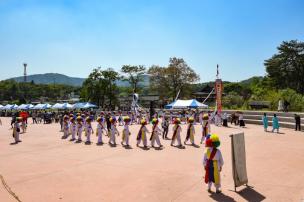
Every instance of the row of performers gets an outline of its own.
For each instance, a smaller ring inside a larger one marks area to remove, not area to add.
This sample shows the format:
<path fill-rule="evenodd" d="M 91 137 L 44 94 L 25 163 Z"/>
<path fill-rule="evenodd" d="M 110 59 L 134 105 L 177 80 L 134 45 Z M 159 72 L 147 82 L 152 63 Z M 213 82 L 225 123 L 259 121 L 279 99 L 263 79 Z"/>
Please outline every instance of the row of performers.
<path fill-rule="evenodd" d="M 91 143 L 91 135 L 94 134 L 94 131 L 91 124 L 92 120 L 89 116 L 85 118 L 80 116 L 76 117 L 70 116 L 64 116 L 63 129 L 64 136 L 61 138 L 66 139 L 70 134 L 71 136 L 70 141 L 82 142 L 82 133 L 84 132 L 86 139 L 86 143 Z M 149 140 L 151 141 L 151 146 L 155 148 L 155 142 L 159 147 L 163 147 L 160 141 L 159 135 L 164 132 L 168 132 L 169 124 L 162 124 L 162 130 L 159 126 L 159 120 L 156 118 L 152 118 L 152 132 L 149 131 L 146 126 L 148 123 L 146 119 L 142 119 L 140 122 L 141 126 L 138 132 L 137 137 L 137 147 L 142 143 L 145 148 L 147 147 L 148 139 L 147 134 L 150 133 L 151 135 Z M 116 117 L 110 117 L 110 128 L 106 129 L 105 124 L 105 119 L 102 117 L 98 117 L 97 120 L 96 136 L 98 137 L 97 144 L 103 144 L 103 136 L 105 135 L 109 137 L 108 143 L 112 145 L 116 145 L 116 136 L 119 136 L 120 134 L 117 128 L 117 121 Z M 174 119 L 173 134 L 171 141 L 171 146 L 177 146 L 182 147 L 181 134 L 182 129 L 180 125 L 181 123 L 179 118 Z M 124 122 L 122 134 L 122 140 L 121 144 L 125 146 L 129 146 L 129 138 L 131 134 L 129 128 L 131 120 L 129 116 L 122 117 Z M 192 145 L 195 145 L 194 139 L 195 131 L 194 122 L 194 118 L 190 117 L 188 120 L 188 125 L 186 138 L 184 144 L 190 141 Z M 210 125 L 207 120 L 202 126 L 202 133 L 201 144 L 202 144 L 207 134 L 210 133 Z M 163 138 L 167 138 L 167 133 Z M 165 118 L 164 122 L 168 121 Z M 175 143 L 177 140 L 177 145 Z"/>

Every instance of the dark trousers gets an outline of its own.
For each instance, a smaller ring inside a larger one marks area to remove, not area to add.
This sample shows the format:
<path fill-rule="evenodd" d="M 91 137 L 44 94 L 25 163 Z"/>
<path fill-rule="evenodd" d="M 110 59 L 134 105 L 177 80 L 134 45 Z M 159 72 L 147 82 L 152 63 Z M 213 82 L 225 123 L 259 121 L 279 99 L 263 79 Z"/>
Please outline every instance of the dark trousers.
<path fill-rule="evenodd" d="M 33 120 L 33 124 L 36 123 L 37 125 L 37 121 L 36 118 L 32 118 Z"/>
<path fill-rule="evenodd" d="M 295 129 L 297 132 L 297 130 L 301 131 L 301 124 L 300 123 L 296 123 Z"/>
<path fill-rule="evenodd" d="M 167 138 L 168 132 L 168 128 L 163 128 L 163 139 Z"/>

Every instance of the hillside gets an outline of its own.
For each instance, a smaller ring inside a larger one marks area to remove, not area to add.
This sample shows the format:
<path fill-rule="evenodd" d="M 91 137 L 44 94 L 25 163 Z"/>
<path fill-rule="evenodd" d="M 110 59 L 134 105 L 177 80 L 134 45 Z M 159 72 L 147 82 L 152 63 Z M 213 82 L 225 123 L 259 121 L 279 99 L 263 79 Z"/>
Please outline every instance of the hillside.
<path fill-rule="evenodd" d="M 37 84 L 51 84 L 55 83 L 58 84 L 62 84 L 74 86 L 81 86 L 83 82 L 86 79 L 81 78 L 71 77 L 61 74 L 55 73 L 48 73 L 44 74 L 39 74 L 31 75 L 27 76 L 27 81 L 30 82 L 32 81 Z M 23 82 L 24 77 L 14 77 L 16 78 L 11 78 L 11 79 L 16 81 L 17 82 Z"/>
<path fill-rule="evenodd" d="M 84 83 L 85 78 L 70 77 L 62 74 L 54 73 L 48 73 L 44 74 L 39 74 L 31 75 L 27 76 L 27 81 L 30 82 L 32 81 L 37 84 L 51 84 L 55 83 L 58 84 L 62 84 L 74 86 L 82 86 L 83 81 Z M 149 84 L 149 76 L 147 75 L 143 75 L 143 81 L 141 82 L 140 83 L 141 86 L 148 86 Z M 126 87 L 130 86 L 128 82 L 127 81 L 119 80 L 118 80 L 116 84 L 119 86 Z M 22 77 L 15 77 L 8 80 L 14 80 L 17 82 L 23 82 L 24 78 Z"/>

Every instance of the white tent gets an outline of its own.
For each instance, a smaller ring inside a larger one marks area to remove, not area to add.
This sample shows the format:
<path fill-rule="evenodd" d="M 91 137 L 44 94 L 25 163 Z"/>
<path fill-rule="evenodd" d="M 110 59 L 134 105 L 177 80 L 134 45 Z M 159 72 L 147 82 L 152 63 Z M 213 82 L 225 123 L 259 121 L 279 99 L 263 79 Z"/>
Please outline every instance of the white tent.
<path fill-rule="evenodd" d="M 167 105 L 166 106 L 167 109 L 173 109 L 171 108 L 175 109 L 190 108 L 208 108 L 208 105 L 203 104 L 199 102 L 195 99 L 190 99 L 192 100 L 177 100 L 172 103 L 171 103 Z"/>
<path fill-rule="evenodd" d="M 32 108 L 34 109 L 47 109 L 51 108 L 51 105 L 47 103 L 48 104 L 37 104 L 37 105 Z"/>
<path fill-rule="evenodd" d="M 89 103 L 86 103 L 83 107 L 84 109 L 93 108 L 97 108 L 97 106 L 88 102 Z"/>
<path fill-rule="evenodd" d="M 68 103 L 57 103 L 51 107 L 54 109 L 70 109 L 74 106 Z"/>
<path fill-rule="evenodd" d="M 26 110 L 31 109 L 35 106 L 31 104 L 22 104 L 16 108 L 19 110 Z"/>
<path fill-rule="evenodd" d="M 53 109 L 61 109 L 61 108 L 63 104 L 59 103 L 57 103 L 53 105 L 52 108 Z"/>
<path fill-rule="evenodd" d="M 3 107 L 2 108 L 3 110 L 7 110 L 11 109 L 13 105 L 8 104 Z"/>
<path fill-rule="evenodd" d="M 3 110 L 9 110 L 18 109 L 18 105 L 14 104 L 12 105 L 8 104 L 1 109 Z"/>
<path fill-rule="evenodd" d="M 64 105 L 63 103 L 61 109 L 70 109 L 74 106 L 68 103 L 64 103 Z"/>
<path fill-rule="evenodd" d="M 5 106 L 1 105 L 0 105 L 0 110 Z"/>
<path fill-rule="evenodd" d="M 41 108 L 43 104 L 38 104 L 34 106 L 33 109 L 41 109 Z"/>

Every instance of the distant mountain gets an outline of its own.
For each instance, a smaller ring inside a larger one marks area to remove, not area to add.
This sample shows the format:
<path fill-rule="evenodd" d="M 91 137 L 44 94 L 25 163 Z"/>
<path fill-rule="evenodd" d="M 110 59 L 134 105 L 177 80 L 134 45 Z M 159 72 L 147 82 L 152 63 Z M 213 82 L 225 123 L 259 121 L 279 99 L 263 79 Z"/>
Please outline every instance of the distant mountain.
<path fill-rule="evenodd" d="M 62 84 L 74 86 L 81 86 L 85 79 L 83 78 L 70 77 L 62 74 L 54 73 L 47 73 L 45 74 L 39 74 L 31 75 L 27 76 L 27 81 L 30 82 L 32 81 L 37 84 L 51 84 L 55 83 L 58 84 Z M 16 78 L 11 78 L 11 79 L 16 81 L 17 82 L 23 82 L 25 78 L 21 77 L 14 77 Z"/>
<path fill-rule="evenodd" d="M 54 73 L 48 73 L 44 74 L 39 74 L 31 75 L 27 76 L 27 81 L 30 82 L 32 81 L 37 84 L 51 84 L 55 83 L 58 84 L 62 84 L 74 86 L 82 86 L 83 82 L 84 82 L 85 78 L 70 77 L 62 74 Z M 144 86 L 144 87 L 149 85 L 149 75 L 143 75 L 143 81 L 139 83 L 140 86 Z M 119 80 L 116 82 L 117 86 L 124 87 L 129 87 L 130 85 L 128 81 Z M 14 80 L 17 82 L 22 82 L 24 81 L 24 77 L 15 77 L 8 80 Z"/>
<path fill-rule="evenodd" d="M 265 77 L 261 76 L 256 76 L 252 77 L 248 79 L 240 81 L 240 83 L 245 84 L 250 84 L 254 81 L 259 81 L 263 79 Z"/>

